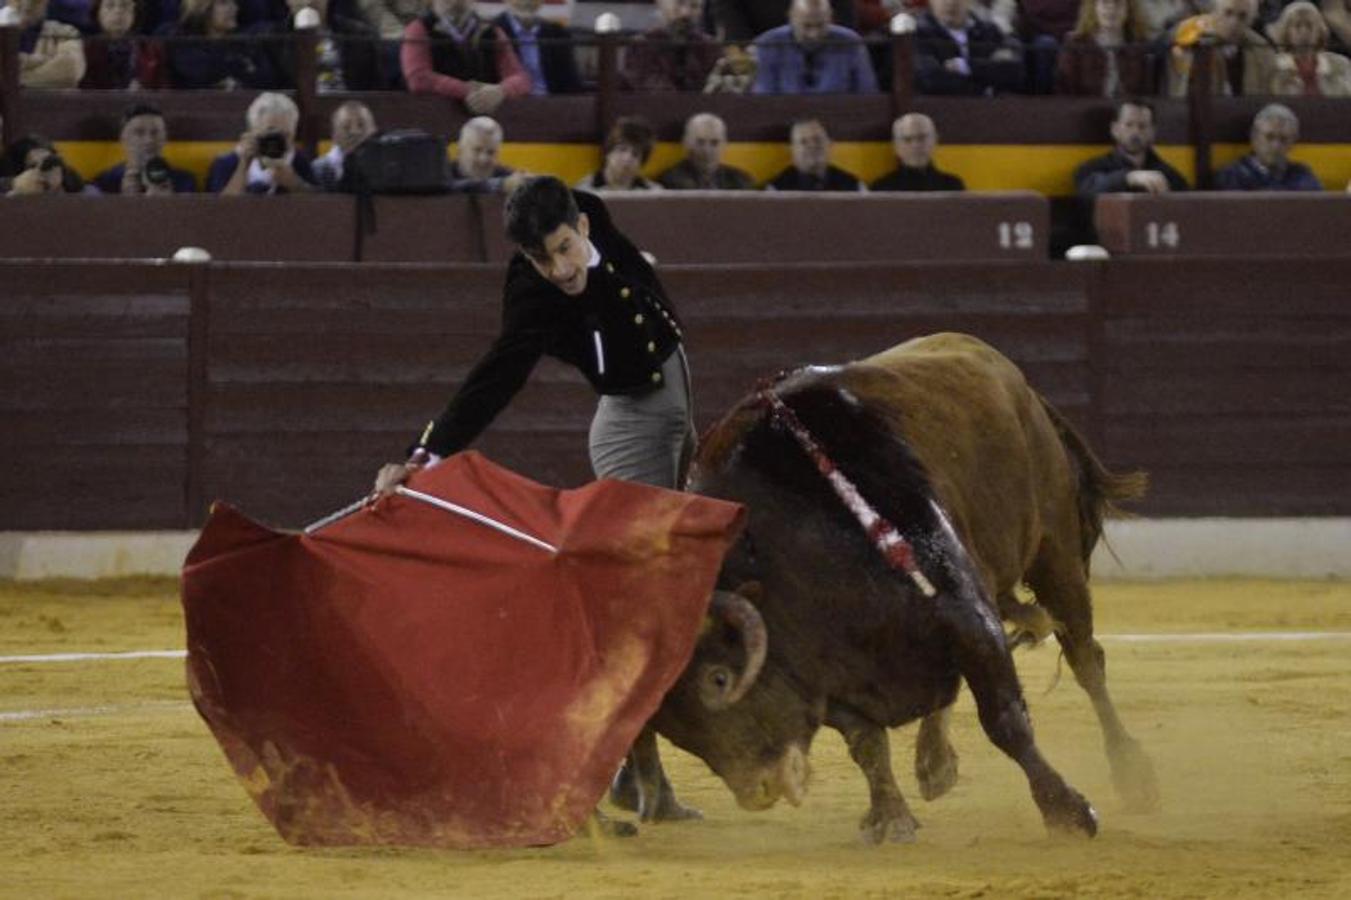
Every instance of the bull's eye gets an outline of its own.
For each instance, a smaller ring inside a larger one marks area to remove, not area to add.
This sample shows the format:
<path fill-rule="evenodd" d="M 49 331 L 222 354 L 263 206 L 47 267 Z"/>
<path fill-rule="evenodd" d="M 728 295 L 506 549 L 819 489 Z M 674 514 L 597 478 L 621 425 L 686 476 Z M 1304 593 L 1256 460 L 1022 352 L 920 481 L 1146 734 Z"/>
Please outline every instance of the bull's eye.
<path fill-rule="evenodd" d="M 720 709 L 726 706 L 728 697 L 732 690 L 734 682 L 733 672 L 725 666 L 709 666 L 702 675 L 699 688 L 700 697 L 703 703 L 710 708 Z"/>

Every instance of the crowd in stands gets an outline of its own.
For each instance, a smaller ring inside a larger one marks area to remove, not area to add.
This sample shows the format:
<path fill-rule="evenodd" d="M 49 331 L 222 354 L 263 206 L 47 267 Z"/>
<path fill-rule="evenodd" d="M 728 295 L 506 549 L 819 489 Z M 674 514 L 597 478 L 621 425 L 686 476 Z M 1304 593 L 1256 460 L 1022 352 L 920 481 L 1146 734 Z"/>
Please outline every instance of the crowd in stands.
<path fill-rule="evenodd" d="M 1211 47 L 1210 88 L 1221 95 L 1351 96 L 1351 0 L 1108 0 L 713 0 L 655 0 L 656 26 L 624 38 L 618 81 L 625 89 L 791 94 L 870 93 L 891 82 L 890 29 L 914 32 L 914 85 L 923 94 L 1052 93 L 1109 97 L 1185 94 L 1202 46 Z M 296 87 L 294 36 L 299 29 L 313 32 L 317 46 L 317 89 L 322 92 L 397 89 L 447 96 L 477 115 L 488 115 L 514 97 L 589 91 L 595 81 L 592 32 L 542 19 L 539 0 L 506 0 L 503 12 L 490 19 L 480 16 L 473 0 L 6 0 L 0 20 L 20 30 L 21 82 L 30 87 L 229 89 L 280 90 Z"/>
<path fill-rule="evenodd" d="M 656 26 L 629 38 L 619 61 L 619 85 L 630 90 L 796 94 L 875 93 L 891 76 L 890 44 L 867 41 L 900 20 L 913 26 L 916 89 L 932 94 L 1058 93 L 1116 98 L 1112 152 L 1079 168 L 1074 181 L 1082 196 L 1121 189 L 1157 193 L 1187 189 L 1184 179 L 1153 152 L 1152 93 L 1184 94 L 1203 45 L 1212 47 L 1210 85 L 1219 94 L 1351 96 L 1351 0 L 1170 0 L 713 0 L 655 0 Z M 344 159 L 378 128 L 370 108 L 353 100 L 332 115 L 332 150 L 313 161 L 296 145 L 299 110 L 281 90 L 294 87 L 298 76 L 293 38 L 298 28 L 313 31 L 319 92 L 398 88 L 446 96 L 474 115 L 461 132 L 446 189 L 466 192 L 509 191 L 524 177 L 499 163 L 503 127 L 490 116 L 514 97 L 587 91 L 589 78 L 579 60 L 578 33 L 540 17 L 541 0 L 507 0 L 499 16 L 484 19 L 472 0 L 10 0 L 0 8 L 0 23 L 19 28 L 21 82 L 31 87 L 252 89 L 258 92 L 235 148 L 212 162 L 202 190 L 223 194 L 266 194 L 344 189 Z M 166 121 L 151 101 L 128 107 L 120 126 L 124 161 L 85 182 L 42 137 L 31 134 L 5 149 L 0 175 L 5 193 L 89 192 L 151 195 L 198 190 L 195 177 L 165 163 Z M 830 134 L 819 118 L 795 120 L 788 133 L 792 164 L 763 186 L 774 191 L 963 191 L 963 180 L 933 167 L 939 127 L 927 116 L 911 113 L 892 126 L 897 169 L 868 185 L 832 161 Z M 723 162 L 727 125 L 712 113 L 699 113 L 685 124 L 683 160 L 651 178 L 642 173 L 656 143 L 653 128 L 639 117 L 620 117 L 604 140 L 602 165 L 577 185 L 591 190 L 753 189 L 752 176 Z M 1252 121 L 1252 153 L 1219 173 L 1214 183 L 1221 190 L 1321 190 L 1313 171 L 1288 158 L 1300 127 L 1293 110 L 1272 102 Z"/>
<path fill-rule="evenodd" d="M 295 144 L 300 110 L 286 94 L 266 92 L 257 96 L 246 111 L 246 127 L 233 150 L 212 160 L 204 190 L 227 195 L 354 190 L 343 174 L 348 156 L 379 131 L 372 111 L 362 101 L 345 101 L 331 114 L 330 149 L 315 161 Z M 0 194 L 83 193 L 159 195 L 197 191 L 194 175 L 168 165 L 162 154 L 169 137 L 164 116 L 156 106 L 137 102 L 123 113 L 120 135 L 123 160 L 87 182 L 63 161 L 51 141 L 33 134 L 12 143 L 0 159 Z M 895 119 L 892 130 L 896 169 L 868 184 L 832 162 L 832 141 L 822 120 L 799 118 L 789 128 L 791 164 L 764 185 L 764 191 L 909 192 L 964 191 L 964 180 L 933 165 L 939 130 L 930 116 L 912 112 Z M 655 130 L 639 116 L 619 117 L 604 140 L 602 165 L 575 185 L 590 191 L 751 190 L 757 186 L 750 174 L 725 163 L 726 123 L 713 113 L 702 112 L 686 120 L 682 159 L 650 180 L 641 173 L 655 146 Z M 1188 190 L 1186 179 L 1154 152 L 1155 127 L 1153 107 L 1141 98 L 1119 100 L 1110 129 L 1113 150 L 1080 166 L 1074 174 L 1075 189 L 1085 199 L 1109 192 L 1163 193 Z M 1272 102 L 1256 113 L 1251 126 L 1251 153 L 1220 171 L 1215 180 L 1218 191 L 1320 191 L 1324 188 L 1310 167 L 1289 158 L 1299 136 L 1299 119 L 1288 106 Z M 530 173 L 509 168 L 499 160 L 504 128 L 490 116 L 476 116 L 463 125 L 442 188 L 449 193 L 509 193 Z"/>

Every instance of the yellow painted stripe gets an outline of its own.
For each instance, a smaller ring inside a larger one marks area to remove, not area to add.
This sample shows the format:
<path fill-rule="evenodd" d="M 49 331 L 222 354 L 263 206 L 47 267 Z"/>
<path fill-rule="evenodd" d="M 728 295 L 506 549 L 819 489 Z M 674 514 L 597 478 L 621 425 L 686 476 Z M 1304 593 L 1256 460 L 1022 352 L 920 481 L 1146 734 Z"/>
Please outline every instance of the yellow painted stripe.
<path fill-rule="evenodd" d="M 940 145 L 936 153 L 936 165 L 962 177 L 970 190 L 1033 190 L 1053 197 L 1073 194 L 1072 172 L 1084 161 L 1107 151 L 1107 145 L 951 145 Z M 504 164 L 539 174 L 553 174 L 572 184 L 598 168 L 602 157 L 596 145 L 549 143 L 506 143 L 501 150 Z M 1329 190 L 1342 190 L 1351 179 L 1351 144 L 1299 144 L 1294 157 L 1311 166 Z M 833 162 L 869 182 L 891 170 L 896 163 L 886 142 L 837 142 L 834 146 Z M 744 142 L 728 145 L 726 162 L 747 170 L 762 184 L 791 163 L 786 144 Z M 61 142 L 58 150 L 84 175 L 89 178 L 120 161 L 120 148 L 116 142 Z M 196 173 L 202 182 L 213 157 L 233 150 L 233 142 L 172 142 L 166 149 L 166 157 L 172 165 Z M 1159 146 L 1159 154 L 1194 184 L 1193 151 L 1188 145 Z M 682 153 L 679 143 L 658 143 L 644 173 L 653 176 L 678 161 Z M 1217 169 L 1249 152 L 1245 144 L 1216 144 L 1212 159 Z"/>

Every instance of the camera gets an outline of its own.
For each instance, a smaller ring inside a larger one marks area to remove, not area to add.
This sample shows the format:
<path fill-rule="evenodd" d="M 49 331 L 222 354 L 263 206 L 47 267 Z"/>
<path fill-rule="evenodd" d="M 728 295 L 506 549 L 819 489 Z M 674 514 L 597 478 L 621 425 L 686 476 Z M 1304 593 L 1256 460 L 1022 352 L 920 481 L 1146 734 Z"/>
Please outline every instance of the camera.
<path fill-rule="evenodd" d="M 168 184 L 171 179 L 170 165 L 160 156 L 153 156 L 143 164 L 141 172 L 143 181 L 146 187 L 159 187 Z"/>
<path fill-rule="evenodd" d="M 258 155 L 263 158 L 274 159 L 281 159 L 287 154 L 287 142 L 286 137 L 281 131 L 266 131 L 258 137 L 256 142 Z"/>

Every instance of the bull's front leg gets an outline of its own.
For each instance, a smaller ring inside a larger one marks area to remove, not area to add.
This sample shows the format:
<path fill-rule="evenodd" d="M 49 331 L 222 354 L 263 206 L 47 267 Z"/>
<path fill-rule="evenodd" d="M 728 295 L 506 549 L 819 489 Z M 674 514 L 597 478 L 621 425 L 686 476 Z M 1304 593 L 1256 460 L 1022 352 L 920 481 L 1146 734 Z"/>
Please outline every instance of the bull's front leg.
<path fill-rule="evenodd" d="M 886 841 L 908 843 L 916 840 L 916 832 L 920 825 L 911 812 L 897 785 L 892 768 L 888 735 L 886 730 L 851 709 L 833 702 L 827 708 L 826 723 L 844 736 L 852 758 L 862 771 L 868 783 L 870 795 L 870 808 L 860 822 L 861 837 L 869 843 L 880 844 Z"/>
<path fill-rule="evenodd" d="M 1096 812 L 1086 799 L 1066 782 L 1042 756 L 1035 744 L 1030 720 L 1012 659 L 1000 622 L 988 605 L 973 597 L 957 595 L 942 598 L 941 608 L 961 673 L 968 683 L 976 702 L 981 723 L 991 741 L 1019 764 L 1028 778 L 1032 793 L 1048 828 L 1094 836 L 1098 827 Z"/>
<path fill-rule="evenodd" d="M 682 805 L 676 798 L 672 787 L 664 772 L 654 730 L 647 725 L 635 741 L 623 766 L 611 788 L 611 800 L 616 806 L 637 812 L 643 822 L 674 821 L 703 818 L 698 810 Z"/>

